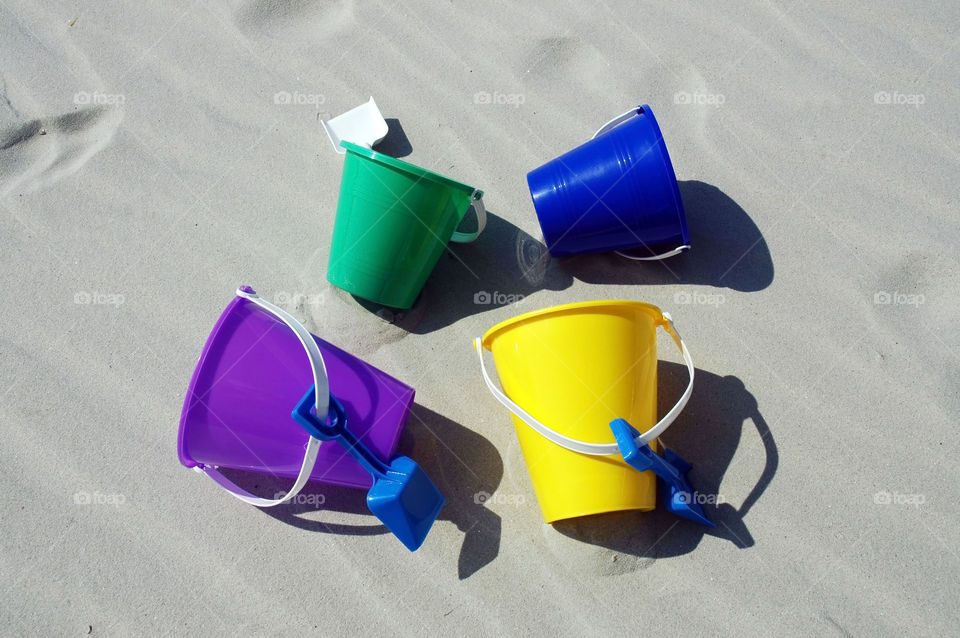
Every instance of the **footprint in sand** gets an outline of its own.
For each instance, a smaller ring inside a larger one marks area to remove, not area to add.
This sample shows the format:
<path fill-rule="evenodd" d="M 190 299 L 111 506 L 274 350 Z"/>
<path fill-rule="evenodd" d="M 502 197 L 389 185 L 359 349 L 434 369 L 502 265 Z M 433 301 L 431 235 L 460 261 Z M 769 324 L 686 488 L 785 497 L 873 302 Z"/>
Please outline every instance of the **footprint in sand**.
<path fill-rule="evenodd" d="M 355 24 L 354 0 L 252 0 L 243 3 L 235 12 L 234 17 L 236 23 L 243 31 L 254 35 L 258 34 L 279 40 L 291 42 L 316 42 L 333 35 Z"/>
<path fill-rule="evenodd" d="M 96 106 L 54 117 L 35 119 L 0 131 L 0 199 L 12 192 L 30 192 L 49 185 L 77 171 L 94 155 L 101 150 L 110 142 L 122 119 L 122 111 L 110 107 Z"/>

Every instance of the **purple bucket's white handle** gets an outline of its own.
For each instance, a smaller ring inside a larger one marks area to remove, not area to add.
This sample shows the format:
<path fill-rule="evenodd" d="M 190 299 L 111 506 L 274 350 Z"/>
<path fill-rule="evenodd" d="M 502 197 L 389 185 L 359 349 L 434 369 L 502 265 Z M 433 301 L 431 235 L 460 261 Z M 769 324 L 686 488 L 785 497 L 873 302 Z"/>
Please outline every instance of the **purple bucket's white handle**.
<path fill-rule="evenodd" d="M 478 223 L 476 231 L 470 232 L 454 232 L 449 241 L 460 243 L 469 243 L 477 239 L 484 229 L 486 225 L 487 221 L 485 206 L 483 200 L 483 192 L 476 188 L 471 195 L 472 204 Z"/>
<path fill-rule="evenodd" d="M 537 432 L 552 442 L 574 452 L 590 455 L 620 455 L 621 451 L 617 443 L 603 444 L 580 441 L 566 436 L 550 428 L 525 411 L 494 384 L 486 370 L 481 339 L 477 337 L 474 343 L 478 356 L 483 377 L 490 392 L 510 411 Z M 648 430 L 634 438 L 638 447 L 648 444 L 662 434 L 674 421 L 687 404 L 692 394 L 695 368 L 688 349 L 676 329 L 671 316 L 666 312 L 662 312 L 663 322 L 661 324 L 680 349 L 689 374 L 688 385 L 678 401 L 661 420 Z"/>
<path fill-rule="evenodd" d="M 681 245 L 664 253 L 645 257 L 635 256 L 619 251 L 613 251 L 619 255 L 632 260 L 641 261 L 647 261 L 660 260 L 680 254 L 690 249 L 690 245 Z M 597 131 L 592 137 L 595 138 L 634 116 L 644 105 L 638 105 L 609 121 L 601 127 Z"/>
<path fill-rule="evenodd" d="M 327 415 L 329 408 L 329 383 L 323 358 L 317 345 L 309 331 L 290 314 L 278 307 L 260 298 L 252 288 L 245 286 L 237 290 L 237 296 L 247 299 L 279 319 L 293 331 L 301 342 L 310 361 L 316 388 L 316 415 Z M 194 466 L 195 470 L 208 476 L 223 488 L 241 501 L 260 507 L 272 507 L 286 502 L 298 494 L 306 484 L 314 468 L 321 441 L 311 436 L 307 443 L 301 468 L 293 487 L 280 499 L 267 499 L 255 496 L 238 486 L 212 466 Z"/>

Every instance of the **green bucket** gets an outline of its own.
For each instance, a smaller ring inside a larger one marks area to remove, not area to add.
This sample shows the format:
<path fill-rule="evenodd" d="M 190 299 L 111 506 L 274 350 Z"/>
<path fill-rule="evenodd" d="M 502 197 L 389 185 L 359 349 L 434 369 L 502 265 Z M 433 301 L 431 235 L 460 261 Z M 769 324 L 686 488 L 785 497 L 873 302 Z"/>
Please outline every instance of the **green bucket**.
<path fill-rule="evenodd" d="M 330 283 L 359 297 L 393 308 L 407 309 L 412 306 L 448 243 L 474 241 L 483 229 L 486 216 L 481 198 L 483 193 L 475 188 L 422 168 L 343 140 L 346 154 L 327 274 Z M 478 219 L 478 230 L 469 233 L 455 232 L 472 203 Z"/>

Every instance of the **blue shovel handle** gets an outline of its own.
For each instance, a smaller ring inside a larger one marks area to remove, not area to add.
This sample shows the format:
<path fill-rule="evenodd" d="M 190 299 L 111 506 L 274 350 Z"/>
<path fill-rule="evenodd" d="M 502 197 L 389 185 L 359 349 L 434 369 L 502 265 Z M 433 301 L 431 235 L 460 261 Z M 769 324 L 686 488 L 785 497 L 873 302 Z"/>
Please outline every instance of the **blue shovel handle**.
<path fill-rule="evenodd" d="M 666 488 L 664 496 L 666 509 L 672 513 L 709 527 L 716 527 L 707 517 L 702 508 L 697 502 L 691 500 L 694 491 L 685 474 L 693 467 L 678 455 L 667 448 L 661 457 L 648 445 L 638 446 L 635 439 L 639 434 L 625 419 L 616 419 L 609 424 L 625 462 L 640 471 L 651 470 L 660 480 L 662 485 Z"/>
<path fill-rule="evenodd" d="M 621 451 L 624 461 L 639 471 L 651 470 L 660 478 L 675 486 L 679 486 L 679 482 L 682 477 L 681 472 L 647 445 L 638 446 L 634 439 L 641 434 L 624 419 L 617 419 L 609 423 Z"/>
<path fill-rule="evenodd" d="M 323 441 L 335 440 L 375 478 L 386 478 L 389 465 L 385 463 L 365 445 L 348 429 L 345 411 L 339 400 L 331 392 L 329 411 L 325 422 L 320 420 L 315 413 L 316 405 L 316 387 L 312 385 L 291 413 L 292 418 L 312 436 Z"/>

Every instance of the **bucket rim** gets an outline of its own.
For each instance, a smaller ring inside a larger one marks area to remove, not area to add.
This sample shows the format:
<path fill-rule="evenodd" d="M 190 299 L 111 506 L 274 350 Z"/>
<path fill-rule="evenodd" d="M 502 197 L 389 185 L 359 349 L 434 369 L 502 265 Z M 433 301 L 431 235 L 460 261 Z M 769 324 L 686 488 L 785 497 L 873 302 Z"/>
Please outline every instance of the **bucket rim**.
<path fill-rule="evenodd" d="M 180 417 L 178 433 L 178 455 L 182 464 L 189 468 L 198 467 L 202 464 L 191 457 L 186 449 L 186 439 L 185 435 L 189 410 L 192 406 L 196 388 L 201 372 L 205 367 L 206 360 L 210 357 L 215 344 L 219 342 L 220 335 L 227 321 L 234 313 L 243 300 L 238 295 L 234 297 L 219 316 L 205 343 L 188 385 Z"/>
<path fill-rule="evenodd" d="M 419 178 L 424 178 L 446 186 L 471 193 L 472 199 L 479 199 L 483 196 L 483 192 L 477 188 L 422 167 L 348 141 L 343 140 L 340 145 L 349 152 L 392 168 L 415 175 Z"/>
<path fill-rule="evenodd" d="M 553 306 L 529 312 L 510 318 L 495 325 L 486 331 L 481 340 L 482 346 L 490 350 L 494 339 L 505 331 L 518 325 L 550 316 L 571 311 L 607 307 L 627 307 L 645 311 L 652 315 L 655 321 L 659 324 L 664 322 L 662 309 L 651 303 L 634 300 L 595 300 L 578 302 Z"/>
<path fill-rule="evenodd" d="M 649 115 L 651 125 L 656 135 L 660 152 L 669 176 L 672 188 L 671 189 L 675 203 L 675 209 L 681 229 L 682 245 L 690 246 L 690 239 L 684 206 L 674 168 L 660 127 L 651 107 L 647 103 L 636 107 L 636 115 Z"/>

